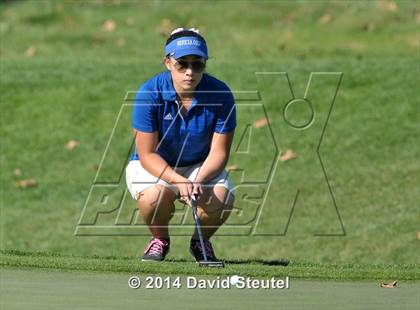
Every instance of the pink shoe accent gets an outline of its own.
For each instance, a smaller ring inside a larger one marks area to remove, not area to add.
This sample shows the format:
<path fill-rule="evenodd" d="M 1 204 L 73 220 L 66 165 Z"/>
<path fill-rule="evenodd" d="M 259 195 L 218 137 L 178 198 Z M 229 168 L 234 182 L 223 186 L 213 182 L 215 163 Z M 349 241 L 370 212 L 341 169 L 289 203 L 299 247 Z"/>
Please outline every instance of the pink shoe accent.
<path fill-rule="evenodd" d="M 148 245 L 144 251 L 144 254 L 150 254 L 163 255 L 164 251 L 164 248 L 168 246 L 169 244 L 166 240 L 155 238 L 151 240 Z"/>

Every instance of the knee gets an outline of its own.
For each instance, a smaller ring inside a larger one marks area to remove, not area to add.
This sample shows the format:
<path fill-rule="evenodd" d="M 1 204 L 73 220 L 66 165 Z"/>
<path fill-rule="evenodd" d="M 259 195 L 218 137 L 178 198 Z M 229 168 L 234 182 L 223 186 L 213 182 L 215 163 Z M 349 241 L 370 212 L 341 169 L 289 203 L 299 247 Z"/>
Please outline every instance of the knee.
<path fill-rule="evenodd" d="M 171 208 L 176 197 L 174 192 L 168 188 L 162 185 L 158 184 L 143 190 L 138 196 L 137 203 L 138 207 L 142 210 L 154 210 L 158 207 L 167 208 Z"/>
<path fill-rule="evenodd" d="M 235 198 L 233 194 L 224 187 L 214 187 L 212 191 L 206 193 L 199 201 L 200 206 L 204 209 L 209 212 L 220 212 L 224 210 L 228 210 L 233 208 Z"/>
<path fill-rule="evenodd" d="M 232 211 L 233 207 L 233 205 L 217 204 L 219 205 L 212 205 L 209 207 L 204 207 L 206 208 L 200 207 L 198 209 L 198 215 L 200 219 L 200 220 L 205 221 L 209 220 L 211 221 L 215 221 L 218 223 L 223 223 L 228 218 Z"/>
<path fill-rule="evenodd" d="M 221 195 L 214 195 L 210 196 L 208 200 L 204 203 L 200 205 L 199 211 L 199 215 L 200 219 L 208 219 L 210 218 L 224 221 L 227 219 L 232 211 L 234 204 L 234 197 L 231 193 L 227 196 L 225 196 L 225 200 Z"/>

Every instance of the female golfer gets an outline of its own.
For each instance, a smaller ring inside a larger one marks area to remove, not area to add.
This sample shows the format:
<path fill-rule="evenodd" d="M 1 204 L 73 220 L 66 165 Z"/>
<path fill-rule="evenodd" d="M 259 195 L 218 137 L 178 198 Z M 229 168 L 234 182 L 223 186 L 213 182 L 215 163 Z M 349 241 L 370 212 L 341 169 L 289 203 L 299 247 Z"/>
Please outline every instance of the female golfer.
<path fill-rule="evenodd" d="M 198 213 L 202 227 L 207 259 L 213 262 L 217 259 L 209 240 L 228 217 L 234 202 L 234 189 L 225 167 L 228 160 L 236 122 L 236 109 L 232 93 L 225 83 L 208 74 L 204 73 L 208 54 L 206 42 L 195 28 L 188 29 L 178 28 L 172 32 L 166 42 L 164 64 L 167 70 L 156 75 L 144 83 L 136 94 L 132 118 L 132 125 L 135 136 L 135 150 L 126 169 L 126 180 L 129 191 L 136 202 L 144 221 L 148 226 L 153 237 L 144 250 L 142 261 L 163 261 L 170 248 L 170 240 L 168 225 L 175 211 L 174 203 L 177 198 L 189 204 L 193 195 L 198 201 Z M 190 241 L 190 251 L 196 261 L 204 260 L 196 229 Z"/>

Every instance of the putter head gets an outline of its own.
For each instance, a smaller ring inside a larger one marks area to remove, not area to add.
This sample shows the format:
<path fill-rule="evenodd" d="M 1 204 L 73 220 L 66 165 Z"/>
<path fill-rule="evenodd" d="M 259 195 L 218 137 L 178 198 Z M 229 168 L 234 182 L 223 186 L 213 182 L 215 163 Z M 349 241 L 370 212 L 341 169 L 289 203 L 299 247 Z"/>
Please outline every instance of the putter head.
<path fill-rule="evenodd" d="M 209 267 L 224 268 L 225 266 L 223 261 L 198 261 L 197 263 L 199 267 Z"/>

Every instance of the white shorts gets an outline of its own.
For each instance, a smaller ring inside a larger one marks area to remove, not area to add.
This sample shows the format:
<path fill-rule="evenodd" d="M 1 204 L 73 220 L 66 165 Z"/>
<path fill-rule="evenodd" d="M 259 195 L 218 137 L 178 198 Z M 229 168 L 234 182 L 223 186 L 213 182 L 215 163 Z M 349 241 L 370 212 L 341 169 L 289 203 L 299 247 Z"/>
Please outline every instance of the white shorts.
<path fill-rule="evenodd" d="M 142 191 L 151 186 L 158 184 L 160 184 L 171 189 L 177 196 L 180 190 L 174 185 L 170 184 L 165 181 L 154 176 L 143 168 L 139 160 L 131 160 L 126 167 L 126 181 L 128 189 L 134 200 Z M 229 193 L 235 195 L 234 186 L 225 168 L 221 173 L 204 184 L 204 187 L 222 186 L 228 189 Z M 200 168 L 203 163 L 202 162 L 189 166 L 173 168 L 178 173 L 192 181 L 194 181 Z"/>

